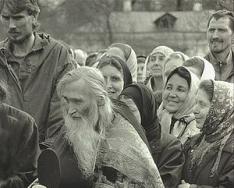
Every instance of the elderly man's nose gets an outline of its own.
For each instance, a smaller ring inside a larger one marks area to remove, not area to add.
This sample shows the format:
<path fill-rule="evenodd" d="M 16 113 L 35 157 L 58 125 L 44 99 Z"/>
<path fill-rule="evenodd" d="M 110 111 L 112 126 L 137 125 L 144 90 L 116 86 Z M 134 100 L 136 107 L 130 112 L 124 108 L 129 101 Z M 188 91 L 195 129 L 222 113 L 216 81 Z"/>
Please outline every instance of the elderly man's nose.
<path fill-rule="evenodd" d="M 71 114 L 73 114 L 77 112 L 77 110 L 73 105 L 69 105 L 68 109 L 68 113 Z"/>
<path fill-rule="evenodd" d="M 11 17 L 9 23 L 9 28 L 16 28 L 16 26 L 15 22 Z"/>

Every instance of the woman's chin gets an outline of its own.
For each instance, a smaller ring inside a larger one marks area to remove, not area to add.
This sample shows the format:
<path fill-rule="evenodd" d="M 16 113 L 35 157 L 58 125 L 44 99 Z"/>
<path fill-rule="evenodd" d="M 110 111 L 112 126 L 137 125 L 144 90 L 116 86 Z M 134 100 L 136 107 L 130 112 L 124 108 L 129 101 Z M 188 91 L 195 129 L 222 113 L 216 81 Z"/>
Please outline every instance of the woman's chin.
<path fill-rule="evenodd" d="M 177 107 L 169 106 L 165 107 L 165 109 L 170 113 L 176 113 L 178 109 Z"/>

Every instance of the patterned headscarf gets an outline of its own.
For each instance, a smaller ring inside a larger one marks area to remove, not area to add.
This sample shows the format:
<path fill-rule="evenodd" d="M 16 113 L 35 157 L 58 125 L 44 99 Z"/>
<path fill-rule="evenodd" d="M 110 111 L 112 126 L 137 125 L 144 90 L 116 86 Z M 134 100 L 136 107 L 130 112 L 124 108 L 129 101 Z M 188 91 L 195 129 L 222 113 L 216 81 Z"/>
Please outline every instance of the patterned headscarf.
<path fill-rule="evenodd" d="M 214 85 L 214 89 L 213 96 L 210 109 L 203 127 L 202 131 L 206 136 L 206 140 L 211 143 L 219 140 L 223 138 L 231 132 L 234 128 L 234 84 L 221 81 L 213 81 Z"/>
<path fill-rule="evenodd" d="M 202 143 L 194 150 L 192 158 L 192 165 L 199 164 L 205 159 L 208 154 L 209 156 L 209 151 L 217 149 L 219 150 L 217 156 L 216 160 L 211 170 L 211 175 L 215 174 L 218 168 L 221 157 L 222 151 L 227 141 L 234 129 L 234 84 L 221 81 L 212 81 L 214 85 L 213 97 L 211 102 L 211 106 L 203 126 L 202 131 L 202 135 L 200 139 Z"/>

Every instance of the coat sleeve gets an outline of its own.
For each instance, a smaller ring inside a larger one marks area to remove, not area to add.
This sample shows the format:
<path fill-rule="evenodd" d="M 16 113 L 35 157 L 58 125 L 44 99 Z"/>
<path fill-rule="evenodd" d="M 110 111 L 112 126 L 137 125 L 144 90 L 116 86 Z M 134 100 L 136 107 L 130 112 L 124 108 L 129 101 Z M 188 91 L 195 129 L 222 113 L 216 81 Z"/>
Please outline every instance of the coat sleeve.
<path fill-rule="evenodd" d="M 29 116 L 27 116 L 17 119 L 12 117 L 9 122 L 5 128 L 7 137 L 6 149 L 3 154 L 7 157 L 5 161 L 6 167 L 2 166 L 5 170 L 4 171 L 5 176 L 1 179 L 0 183 L 0 187 L 15 188 L 22 188 L 26 187 L 36 178 L 37 160 L 40 152 L 39 147 L 39 137 L 37 127 L 34 119 Z"/>
<path fill-rule="evenodd" d="M 54 141 L 64 123 L 63 118 L 62 112 L 60 104 L 60 101 L 56 90 L 57 84 L 59 81 L 63 76 L 65 74 L 74 68 L 74 66 L 72 63 L 71 55 L 69 54 L 68 49 L 63 46 L 62 46 L 60 50 L 60 54 L 58 58 L 58 64 L 55 77 L 54 78 L 53 90 L 50 103 L 48 118 L 47 125 L 47 129 L 46 140 L 44 144 L 50 146 Z"/>
<path fill-rule="evenodd" d="M 36 123 L 35 123 L 34 119 L 28 118 L 28 120 L 23 131 L 25 131 L 24 132 L 21 137 L 24 142 L 22 142 L 21 146 L 18 147 L 22 149 L 20 149 L 17 155 L 18 163 L 20 164 L 19 167 L 19 173 L 16 174 L 23 180 L 24 184 L 28 186 L 37 176 L 37 160 L 40 153 L 39 144 L 39 135 Z"/>
<path fill-rule="evenodd" d="M 223 168 L 219 177 L 219 187 L 234 187 L 234 157 L 233 146 L 233 142 L 232 144 L 231 142 L 232 146 L 230 146 L 232 149 L 232 153 L 228 153 L 228 157 L 222 161 L 226 162 L 225 163 L 225 165 L 221 165 L 223 164 L 220 165 L 224 167 Z M 224 154 L 223 157 L 225 157 Z M 232 140 L 234 140 L 233 138 Z"/>
<path fill-rule="evenodd" d="M 185 159 L 184 155 L 182 151 L 182 145 L 180 141 L 176 138 L 174 136 L 171 140 L 166 140 L 172 135 L 166 136 L 168 135 L 162 135 L 161 148 L 159 153 L 158 156 L 154 156 L 154 159 L 158 168 L 165 187 L 171 188 L 176 187 L 180 183 L 183 166 Z"/>

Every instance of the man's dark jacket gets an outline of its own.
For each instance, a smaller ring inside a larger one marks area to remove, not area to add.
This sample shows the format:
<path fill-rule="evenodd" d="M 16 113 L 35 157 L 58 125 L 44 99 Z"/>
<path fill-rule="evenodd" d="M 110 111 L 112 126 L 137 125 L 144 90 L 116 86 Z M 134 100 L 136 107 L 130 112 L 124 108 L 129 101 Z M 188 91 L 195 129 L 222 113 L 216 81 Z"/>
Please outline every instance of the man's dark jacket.
<path fill-rule="evenodd" d="M 0 177 L 1 187 L 13 188 L 17 188 L 26 187 L 36 178 L 37 161 L 39 153 L 39 137 L 38 133 L 37 126 L 34 119 L 28 114 L 24 112 L 6 104 L 0 103 Z M 1 185 L 4 184 L 5 186 Z"/>
<path fill-rule="evenodd" d="M 63 119 L 58 96 L 56 90 L 56 85 L 59 79 L 67 72 L 73 68 L 70 60 L 70 56 L 68 50 L 64 45 L 45 34 L 39 34 L 35 33 L 35 41 L 32 50 L 23 59 L 15 58 L 11 51 L 11 47 L 8 40 L 3 41 L 0 45 L 0 80 L 4 81 L 7 83 L 10 94 L 5 102 L 26 112 L 33 116 L 38 126 L 40 137 L 40 142 L 44 141 L 47 138 L 51 138 L 56 134 L 63 124 Z"/>

